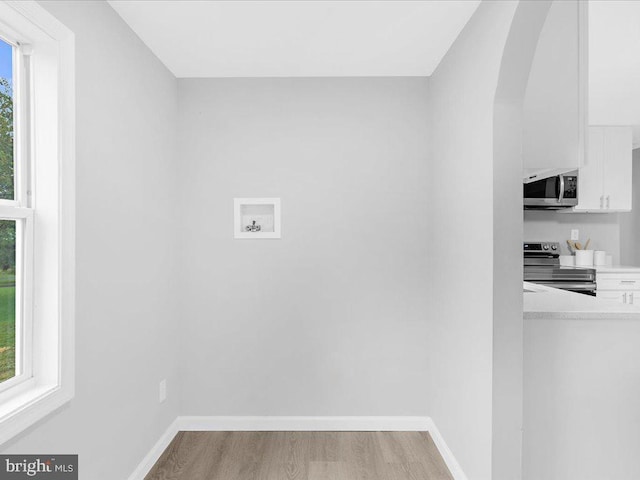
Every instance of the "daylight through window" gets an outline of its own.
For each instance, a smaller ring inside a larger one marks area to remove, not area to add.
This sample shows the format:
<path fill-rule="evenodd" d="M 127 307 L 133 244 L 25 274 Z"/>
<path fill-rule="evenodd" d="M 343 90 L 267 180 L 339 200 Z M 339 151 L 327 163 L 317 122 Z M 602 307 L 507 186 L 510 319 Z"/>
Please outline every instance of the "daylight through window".
<path fill-rule="evenodd" d="M 16 362 L 16 240 L 16 220 L 4 218 L 0 220 L 0 383 L 16 376 L 19 362 Z M 15 202 L 14 190 L 14 98 L 13 94 L 14 76 L 14 47 L 0 39 L 0 200 Z"/>

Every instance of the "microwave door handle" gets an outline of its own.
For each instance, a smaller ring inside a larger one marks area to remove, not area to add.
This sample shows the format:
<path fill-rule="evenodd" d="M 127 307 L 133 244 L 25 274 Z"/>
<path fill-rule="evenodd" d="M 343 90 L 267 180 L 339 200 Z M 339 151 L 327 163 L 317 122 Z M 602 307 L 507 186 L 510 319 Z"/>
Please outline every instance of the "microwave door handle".
<path fill-rule="evenodd" d="M 560 190 L 558 198 L 558 202 L 561 203 L 562 203 L 565 191 L 565 180 L 563 175 L 560 175 Z"/>

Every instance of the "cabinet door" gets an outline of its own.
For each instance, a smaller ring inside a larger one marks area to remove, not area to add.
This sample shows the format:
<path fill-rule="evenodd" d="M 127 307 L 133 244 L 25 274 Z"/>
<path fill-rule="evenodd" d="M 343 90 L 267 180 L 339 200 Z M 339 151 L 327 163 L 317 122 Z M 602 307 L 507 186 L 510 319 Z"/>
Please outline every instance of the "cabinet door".
<path fill-rule="evenodd" d="M 596 291 L 596 297 L 600 299 L 616 301 L 620 303 L 625 303 L 627 297 L 626 292 L 620 292 L 612 291 L 602 292 Z"/>
<path fill-rule="evenodd" d="M 578 204 L 574 210 L 577 211 L 598 211 L 604 208 L 603 183 L 602 184 L 603 166 L 604 127 L 589 127 L 588 132 L 588 148 L 584 166 L 579 170 L 578 189 Z"/>
<path fill-rule="evenodd" d="M 632 207 L 632 131 L 630 127 L 604 127 L 603 172 L 603 189 L 605 208 L 612 210 L 625 210 L 630 211 Z"/>

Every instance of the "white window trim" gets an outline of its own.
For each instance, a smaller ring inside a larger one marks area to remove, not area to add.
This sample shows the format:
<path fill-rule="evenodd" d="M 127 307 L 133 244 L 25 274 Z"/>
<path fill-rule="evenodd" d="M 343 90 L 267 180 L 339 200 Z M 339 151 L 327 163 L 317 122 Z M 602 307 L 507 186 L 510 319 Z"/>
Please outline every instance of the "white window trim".
<path fill-rule="evenodd" d="M 73 33 L 35 1 L 0 1 L 0 30 L 16 43 L 29 43 L 33 48 L 32 62 L 33 72 L 30 98 L 33 132 L 30 144 L 33 181 L 36 185 L 35 198 L 33 265 L 24 267 L 33 269 L 33 330 L 30 336 L 33 345 L 32 368 L 33 373 L 28 379 L 0 392 L 0 445 L 71 400 L 74 396 L 75 266 L 75 43 Z"/>

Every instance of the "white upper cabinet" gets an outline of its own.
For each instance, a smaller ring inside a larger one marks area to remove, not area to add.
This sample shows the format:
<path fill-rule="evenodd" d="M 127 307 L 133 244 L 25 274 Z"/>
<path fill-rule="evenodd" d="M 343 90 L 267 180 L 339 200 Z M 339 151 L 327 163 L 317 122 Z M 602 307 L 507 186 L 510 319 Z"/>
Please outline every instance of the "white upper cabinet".
<path fill-rule="evenodd" d="M 632 128 L 617 126 L 594 126 L 588 128 L 589 136 L 588 149 L 585 165 L 579 169 L 578 199 L 579 203 L 572 211 L 579 212 L 613 212 L 630 211 L 632 207 Z"/>
<path fill-rule="evenodd" d="M 579 169 L 578 186 L 578 206 L 574 207 L 574 211 L 598 211 L 604 207 L 603 186 L 604 144 L 604 128 L 596 127 L 590 127 L 588 131 L 588 148 L 584 166 Z"/>
<path fill-rule="evenodd" d="M 609 210 L 628 211 L 632 210 L 632 132 L 632 127 L 602 127 L 604 131 L 603 160 L 603 183 L 604 207 Z"/>
<path fill-rule="evenodd" d="M 583 165 L 586 142 L 587 114 L 588 52 L 588 39 L 586 35 L 587 13 L 587 3 L 571 0 L 552 3 L 540 35 L 530 72 L 523 104 L 523 165 L 525 174 L 561 169 L 565 171 L 574 170 Z"/>

